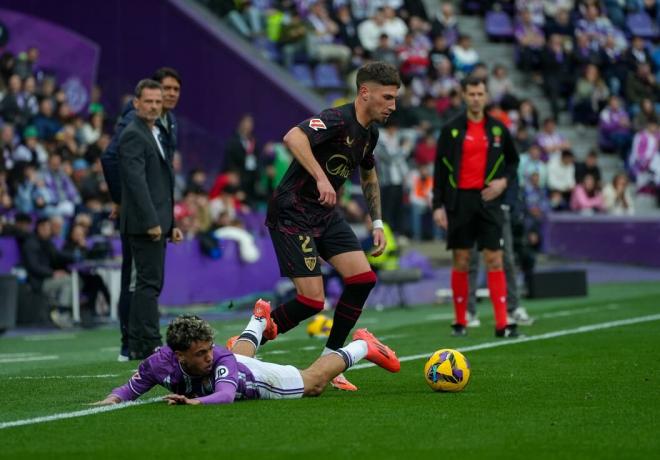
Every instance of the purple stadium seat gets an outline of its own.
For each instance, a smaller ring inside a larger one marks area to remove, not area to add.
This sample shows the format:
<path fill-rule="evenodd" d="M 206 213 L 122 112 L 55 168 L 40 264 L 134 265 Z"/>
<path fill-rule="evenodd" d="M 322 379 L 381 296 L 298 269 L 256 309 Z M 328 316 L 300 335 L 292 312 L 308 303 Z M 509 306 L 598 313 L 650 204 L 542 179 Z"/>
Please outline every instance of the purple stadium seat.
<path fill-rule="evenodd" d="M 322 63 L 316 66 L 314 70 L 314 76 L 315 86 L 320 89 L 332 89 L 343 88 L 345 85 L 339 74 L 337 67 L 333 64 Z"/>
<path fill-rule="evenodd" d="M 500 11 L 491 11 L 486 14 L 485 21 L 485 28 L 488 35 L 491 39 L 502 39 L 511 40 L 514 36 L 514 30 L 513 23 L 508 14 Z"/>
<path fill-rule="evenodd" d="M 628 28 L 633 35 L 642 37 L 646 39 L 655 39 L 660 37 L 660 33 L 657 23 L 656 25 L 649 15 L 644 12 L 640 12 L 627 15 L 626 24 Z"/>
<path fill-rule="evenodd" d="M 290 71 L 294 78 L 305 87 L 314 87 L 314 81 L 311 69 L 309 65 L 300 63 L 302 64 L 295 64 L 290 67 Z"/>

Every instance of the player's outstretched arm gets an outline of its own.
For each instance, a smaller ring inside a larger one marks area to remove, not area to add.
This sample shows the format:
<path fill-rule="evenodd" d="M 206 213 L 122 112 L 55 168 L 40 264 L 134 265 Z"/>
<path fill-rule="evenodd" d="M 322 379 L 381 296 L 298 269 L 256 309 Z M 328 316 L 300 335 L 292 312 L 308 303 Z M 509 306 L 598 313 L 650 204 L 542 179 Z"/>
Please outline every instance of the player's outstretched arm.
<path fill-rule="evenodd" d="M 316 181 L 319 194 L 319 201 L 322 205 L 330 207 L 334 206 L 336 202 L 336 193 L 328 179 L 324 171 L 312 153 L 311 145 L 307 136 L 299 127 L 294 127 L 283 138 L 284 143 L 294 157 Z"/>
<path fill-rule="evenodd" d="M 380 190 L 377 174 L 375 168 L 369 169 L 360 169 L 361 184 L 365 200 L 367 204 L 369 214 L 374 224 L 373 233 L 374 244 L 375 248 L 371 255 L 376 257 L 382 254 L 386 248 L 387 242 L 382 226 L 382 214 Z"/>
<path fill-rule="evenodd" d="M 104 399 L 90 404 L 90 405 L 97 406 L 103 406 L 117 404 L 122 402 L 122 401 L 118 396 L 114 394 L 110 394 Z"/>

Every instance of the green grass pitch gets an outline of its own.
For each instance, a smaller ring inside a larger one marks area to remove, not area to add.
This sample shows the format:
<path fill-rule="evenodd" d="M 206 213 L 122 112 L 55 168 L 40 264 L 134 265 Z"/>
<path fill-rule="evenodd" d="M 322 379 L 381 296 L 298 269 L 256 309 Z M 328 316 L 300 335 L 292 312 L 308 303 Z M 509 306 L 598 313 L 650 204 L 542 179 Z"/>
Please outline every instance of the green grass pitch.
<path fill-rule="evenodd" d="M 526 301 L 529 312 L 538 318 L 535 325 L 520 329 L 535 341 L 503 342 L 494 339 L 490 301 L 480 302 L 482 327 L 470 330 L 467 338 L 450 338 L 451 306 L 419 306 L 406 310 L 366 311 L 359 322 L 379 336 L 403 358 L 429 354 L 439 348 L 465 348 L 472 367 L 471 381 L 463 392 L 455 394 L 432 393 L 423 380 L 424 358 L 403 359 L 401 372 L 394 375 L 370 366 L 349 371 L 348 378 L 361 389 L 355 394 L 328 389 L 321 397 L 289 401 L 248 401 L 225 406 L 168 406 L 158 401 L 107 412 L 39 423 L 29 422 L 34 418 L 91 409 L 88 403 L 99 399 L 128 378 L 137 364 L 116 362 L 118 334 L 114 329 L 66 332 L 41 336 L 0 338 L 0 458 L 81 458 L 156 459 L 179 458 L 271 459 L 420 458 L 660 458 L 660 284 L 593 285 L 588 298 Z M 303 326 L 262 347 L 261 359 L 305 367 L 318 356 L 324 341 L 306 337 Z M 215 323 L 219 344 L 242 329 L 245 320 Z M 24 420 L 26 425 L 7 427 L 6 423 Z M 160 389 L 147 394 L 147 398 L 164 394 Z M 627 319 L 636 319 L 636 323 L 621 323 Z"/>

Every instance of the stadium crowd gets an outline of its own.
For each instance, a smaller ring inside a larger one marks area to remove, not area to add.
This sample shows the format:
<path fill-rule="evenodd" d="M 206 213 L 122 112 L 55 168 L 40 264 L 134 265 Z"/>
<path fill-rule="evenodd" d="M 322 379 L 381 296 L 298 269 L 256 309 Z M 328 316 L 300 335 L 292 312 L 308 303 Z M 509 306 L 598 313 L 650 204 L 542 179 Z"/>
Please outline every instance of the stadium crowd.
<path fill-rule="evenodd" d="M 505 12 L 515 25 L 513 37 L 518 67 L 546 92 L 553 114 L 541 120 L 534 100 L 521 98 L 508 75 L 514 63 L 502 63 L 491 68 L 483 64 L 467 30 L 461 28 L 454 3 L 413 0 L 244 0 L 199 0 L 272 59 L 289 69 L 301 82 L 320 91 L 333 104 L 343 103 L 354 94 L 355 68 L 369 60 L 383 60 L 398 66 L 404 83 L 395 115 L 382 129 L 376 152 L 383 198 L 383 215 L 396 234 L 418 239 L 443 238 L 431 221 L 431 195 L 437 138 L 442 125 L 462 110 L 460 79 L 472 73 L 487 78 L 492 102 L 488 113 L 502 120 L 514 135 L 522 159 L 519 170 L 520 212 L 518 220 L 526 241 L 539 249 L 541 222 L 550 211 L 634 215 L 635 194 L 660 195 L 660 129 L 658 125 L 660 57 L 657 41 L 634 34 L 626 22 L 629 14 L 645 14 L 656 23 L 660 17 L 660 3 L 652 0 L 587 0 L 462 2 L 464 9 Z M 0 57 L 0 232 L 25 238 L 34 231 L 31 223 L 49 221 L 58 249 L 70 234 L 83 239 L 115 234 L 117 224 L 111 219 L 112 205 L 99 160 L 110 141 L 114 122 L 101 103 L 101 91 L 96 87 L 87 110 L 74 114 L 54 75 L 39 65 L 39 48 L 30 48 L 17 55 L 5 51 Z M 234 135 L 226 141 L 225 160 L 215 178 L 199 168 L 184 172 L 185 153 L 176 155 L 175 217 L 188 239 L 226 227 L 245 228 L 245 216 L 262 209 L 292 158 L 280 141 L 262 142 L 254 135 L 256 119 L 248 113 L 240 119 Z M 600 140 L 580 163 L 556 121 L 567 110 L 576 124 L 596 127 Z M 352 221 L 363 222 L 365 215 L 348 182 L 341 203 Z M 605 153 L 620 156 L 621 171 L 604 184 L 598 162 Z M 52 257 L 49 270 L 38 276 L 51 277 L 62 265 Z"/>

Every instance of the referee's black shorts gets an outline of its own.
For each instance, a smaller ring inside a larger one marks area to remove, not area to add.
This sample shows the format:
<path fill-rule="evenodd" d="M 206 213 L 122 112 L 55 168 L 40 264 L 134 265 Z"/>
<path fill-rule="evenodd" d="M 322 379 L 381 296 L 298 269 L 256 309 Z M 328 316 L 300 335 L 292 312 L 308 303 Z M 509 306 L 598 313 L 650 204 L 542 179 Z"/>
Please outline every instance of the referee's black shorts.
<path fill-rule="evenodd" d="M 459 189 L 455 207 L 451 212 L 447 212 L 448 225 L 447 244 L 447 249 L 472 249 L 476 241 L 479 252 L 484 249 L 499 250 L 503 248 L 503 233 L 502 229 L 504 221 L 503 212 L 501 208 L 501 200 L 497 199 L 488 202 L 481 199 L 481 190 L 465 190 Z"/>
<path fill-rule="evenodd" d="M 347 222 L 342 217 L 335 217 L 328 225 L 318 238 L 306 233 L 296 234 L 288 234 L 269 227 L 270 234 L 277 258 L 280 270 L 282 276 L 291 278 L 322 276 L 319 257 L 327 261 L 333 257 L 343 253 L 363 250 L 355 234 Z"/>

